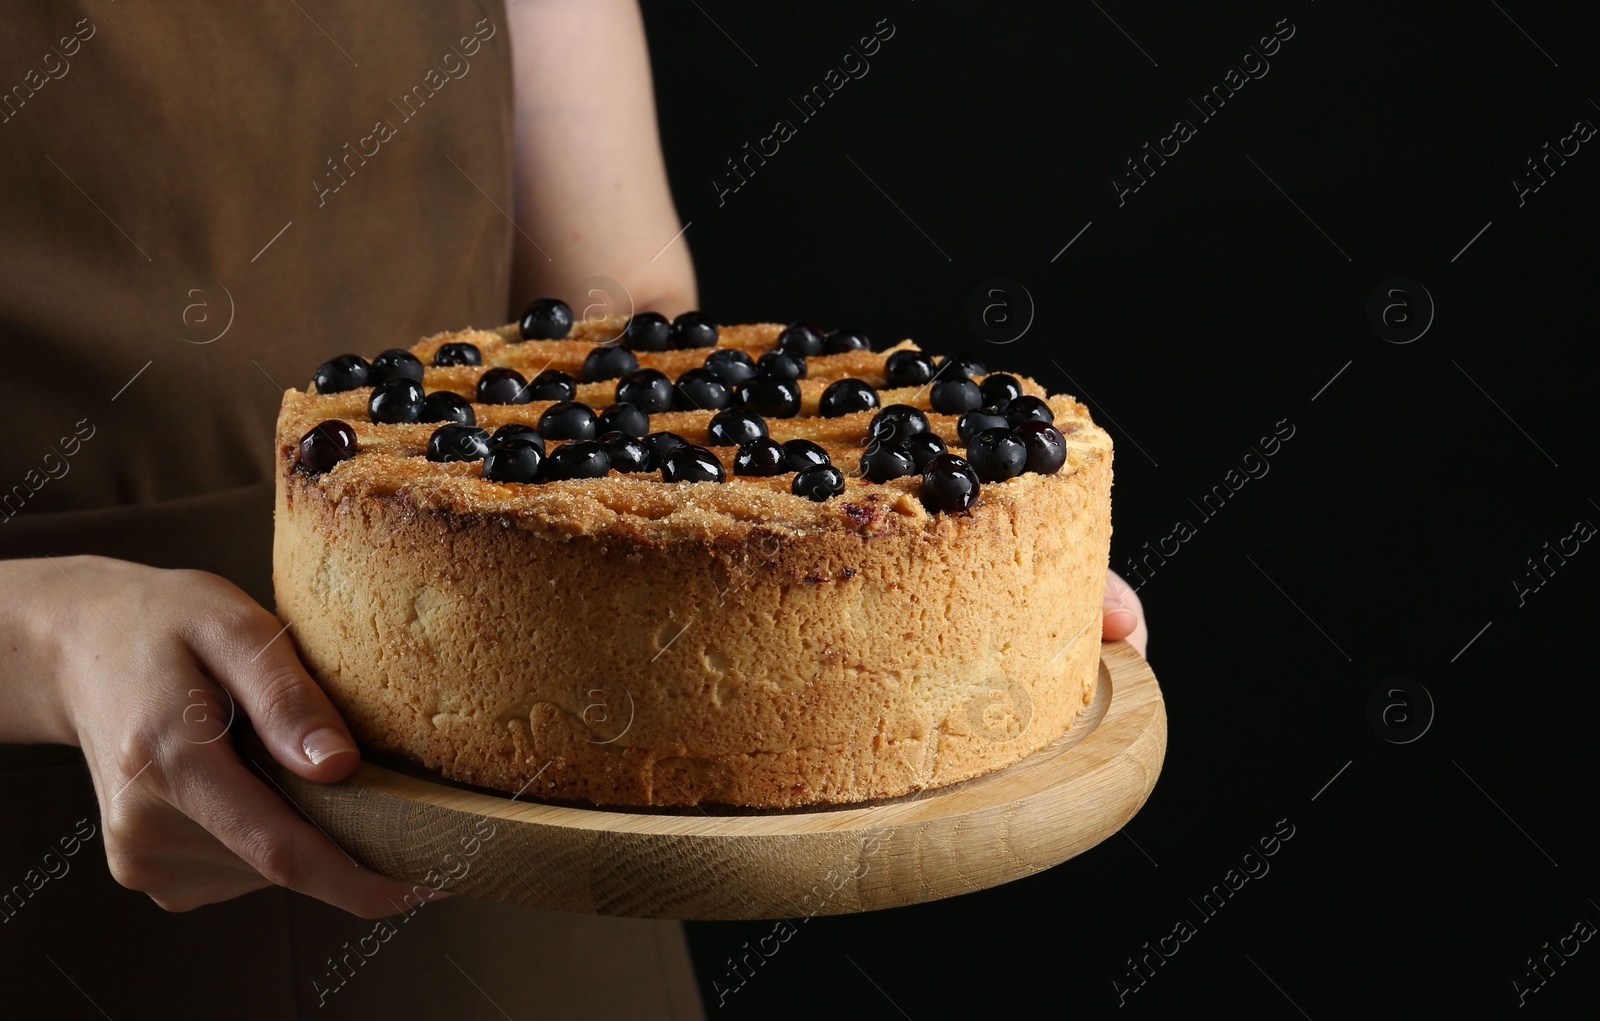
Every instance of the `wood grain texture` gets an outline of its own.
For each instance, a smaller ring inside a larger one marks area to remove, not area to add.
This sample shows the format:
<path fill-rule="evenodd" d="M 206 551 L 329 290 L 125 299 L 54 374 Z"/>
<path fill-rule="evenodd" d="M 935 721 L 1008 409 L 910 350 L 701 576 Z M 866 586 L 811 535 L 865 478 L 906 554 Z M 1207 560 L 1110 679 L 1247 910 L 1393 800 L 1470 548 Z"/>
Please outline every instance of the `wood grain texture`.
<path fill-rule="evenodd" d="M 1163 697 L 1148 664 L 1125 641 L 1104 645 L 1095 699 L 1064 737 L 1011 767 L 964 782 L 878 803 L 797 811 L 610 810 L 526 801 L 364 763 L 349 781 L 316 785 L 277 768 L 275 776 L 299 808 L 357 860 L 385 874 L 451 890 L 461 894 L 541 908 L 620 916 L 703 920 L 781 918 L 878 910 L 969 893 L 1036 873 L 1084 852 L 1120 829 L 1141 808 L 1159 776 L 1167 741 Z"/>

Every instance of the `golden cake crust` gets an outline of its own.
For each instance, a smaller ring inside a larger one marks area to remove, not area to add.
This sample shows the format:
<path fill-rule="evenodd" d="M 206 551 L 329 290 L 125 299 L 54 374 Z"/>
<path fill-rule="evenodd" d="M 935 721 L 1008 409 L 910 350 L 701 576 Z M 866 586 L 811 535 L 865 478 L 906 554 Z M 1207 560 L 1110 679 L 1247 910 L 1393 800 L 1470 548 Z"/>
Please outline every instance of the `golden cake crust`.
<path fill-rule="evenodd" d="M 487 483 L 474 462 L 435 464 L 418 456 L 435 425 L 377 425 L 365 420 L 366 389 L 328 396 L 286 391 L 278 426 L 279 463 L 274 574 L 279 608 L 307 664 L 365 747 L 400 753 L 453 779 L 537 795 L 624 805 L 726 804 L 771 807 L 863 801 L 968 778 L 1013 762 L 1061 735 L 1090 696 L 1098 668 L 1100 604 L 1109 550 L 1112 443 L 1080 403 L 1060 394 L 1048 398 L 1070 452 L 1062 471 L 987 484 L 969 515 L 928 514 L 913 477 L 877 484 L 849 477 L 844 495 L 820 504 L 788 493 L 790 477 L 732 478 L 732 448 L 714 449 L 730 472 L 726 484 L 666 484 L 655 474 L 529 485 Z M 513 345 L 505 328 L 428 337 L 411 349 L 427 363 L 439 343 L 464 339 L 483 348 L 485 367 L 526 359 L 528 377 L 548 362 L 575 372 L 595 338 Z M 813 438 L 849 473 L 872 413 L 834 418 L 769 419 L 773 439 Z M 299 436 L 329 417 L 353 426 L 363 453 L 316 477 L 294 471 Z M 802 415 L 829 381 L 851 375 L 881 387 L 884 351 L 813 357 Z M 703 444 L 709 411 L 653 414 L 650 425 Z M 481 426 L 534 421 L 550 401 L 523 405 L 474 405 Z M 956 450 L 955 416 L 930 413 L 924 393 L 883 390 L 882 402 L 920 405 L 934 430 Z M 470 396 L 479 368 L 428 369 L 424 385 Z M 771 347 L 779 326 L 723 327 L 721 346 Z M 705 350 L 640 354 L 641 363 L 673 375 L 704 360 Z M 615 383 L 583 385 L 577 398 L 603 408 Z"/>

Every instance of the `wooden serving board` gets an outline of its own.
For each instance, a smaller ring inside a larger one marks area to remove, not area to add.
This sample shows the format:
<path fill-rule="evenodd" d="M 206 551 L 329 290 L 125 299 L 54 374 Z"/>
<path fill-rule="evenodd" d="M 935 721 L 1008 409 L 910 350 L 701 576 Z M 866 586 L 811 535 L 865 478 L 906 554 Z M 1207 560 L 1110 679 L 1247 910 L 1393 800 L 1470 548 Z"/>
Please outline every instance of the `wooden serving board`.
<path fill-rule="evenodd" d="M 1089 849 L 1119 830 L 1142 806 L 1157 780 L 1166 750 L 1166 720 L 1162 695 L 1148 664 L 1124 641 L 1104 645 L 1095 700 L 1062 738 L 1011 767 L 967 781 L 885 801 L 787 811 L 613 810 L 534 802 L 364 762 L 347 782 L 317 785 L 278 768 L 276 778 L 299 808 L 358 861 L 389 876 L 445 887 L 459 894 L 541 908 L 620 916 L 703 920 L 784 918 L 869 911 L 952 897 L 1032 875 Z"/>

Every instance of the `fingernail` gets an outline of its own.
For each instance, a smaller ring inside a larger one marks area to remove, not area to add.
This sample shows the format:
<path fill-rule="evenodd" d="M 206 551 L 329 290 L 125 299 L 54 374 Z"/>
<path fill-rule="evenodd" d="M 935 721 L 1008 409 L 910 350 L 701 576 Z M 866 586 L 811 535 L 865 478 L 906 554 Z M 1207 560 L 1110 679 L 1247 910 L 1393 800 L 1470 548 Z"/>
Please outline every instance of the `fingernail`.
<path fill-rule="evenodd" d="M 1105 614 L 1105 621 L 1109 623 L 1116 619 L 1120 619 L 1118 622 L 1131 629 L 1137 626 L 1137 619 L 1134 613 L 1130 610 L 1119 607 L 1111 610 Z"/>
<path fill-rule="evenodd" d="M 354 754 L 356 750 L 345 735 L 332 728 L 323 728 L 313 732 L 304 739 L 303 748 L 307 757 L 314 766 L 335 755 L 347 753 Z"/>

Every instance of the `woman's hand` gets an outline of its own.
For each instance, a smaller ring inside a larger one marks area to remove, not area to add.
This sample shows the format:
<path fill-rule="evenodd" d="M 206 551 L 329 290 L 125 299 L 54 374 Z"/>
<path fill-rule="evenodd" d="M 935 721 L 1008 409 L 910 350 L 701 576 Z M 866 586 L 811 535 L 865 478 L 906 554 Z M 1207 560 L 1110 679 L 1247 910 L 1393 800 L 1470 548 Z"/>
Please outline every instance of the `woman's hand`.
<path fill-rule="evenodd" d="M 1103 641 L 1112 641 L 1125 639 L 1137 649 L 1141 656 L 1145 656 L 1148 636 L 1145 617 L 1141 602 L 1133 589 L 1115 571 L 1108 571 L 1103 606 Z"/>
<path fill-rule="evenodd" d="M 247 716 L 272 758 L 304 779 L 326 783 L 347 777 L 359 763 L 354 742 L 334 708 L 304 670 L 278 620 L 220 576 L 194 571 L 166 571 L 97 556 L 0 562 L 2 587 L 28 595 L 28 606 L 8 599 L 0 625 L 0 741 L 60 741 L 81 745 L 93 778 L 111 872 L 121 885 L 144 892 L 166 910 L 185 911 L 277 883 L 369 919 L 397 913 L 413 887 L 360 867 L 285 801 L 273 780 L 235 749 L 230 731 L 235 715 Z"/>

